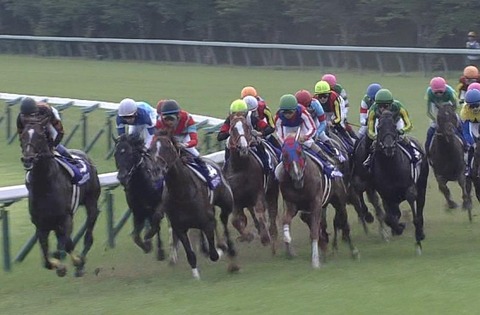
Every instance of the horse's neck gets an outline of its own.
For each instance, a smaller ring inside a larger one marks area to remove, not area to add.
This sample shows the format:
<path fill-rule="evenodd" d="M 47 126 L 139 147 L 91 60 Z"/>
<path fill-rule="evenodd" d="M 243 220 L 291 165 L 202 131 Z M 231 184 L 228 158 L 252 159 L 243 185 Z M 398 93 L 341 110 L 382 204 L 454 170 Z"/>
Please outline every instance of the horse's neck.
<path fill-rule="evenodd" d="M 178 158 L 169 169 L 167 175 L 165 179 L 166 184 L 169 188 L 170 192 L 177 195 L 184 195 L 184 192 L 189 190 L 189 188 L 192 182 L 191 172 L 185 164 Z"/>
<path fill-rule="evenodd" d="M 241 171 L 245 170 L 252 156 L 250 152 L 245 156 L 241 156 L 239 152 L 235 150 L 231 150 L 230 158 L 230 162 L 229 162 L 232 169 L 233 170 L 237 171 Z"/>
<path fill-rule="evenodd" d="M 30 173 L 30 179 L 29 179 L 32 184 L 37 183 L 51 183 L 54 179 L 57 174 L 61 171 L 59 166 L 55 159 L 50 157 L 40 158 L 35 164 L 33 168 Z M 50 186 L 49 184 L 45 186 Z M 48 187 L 43 187 L 46 188 Z"/>
<path fill-rule="evenodd" d="M 391 172 L 391 173 L 395 173 L 399 168 L 400 162 L 401 164 L 404 160 L 408 160 L 408 159 L 405 153 L 400 149 L 398 143 L 395 148 L 395 151 L 393 156 L 389 157 L 387 156 L 383 153 L 379 151 L 375 151 L 375 163 L 379 164 L 380 165 L 384 168 L 390 168 Z"/>

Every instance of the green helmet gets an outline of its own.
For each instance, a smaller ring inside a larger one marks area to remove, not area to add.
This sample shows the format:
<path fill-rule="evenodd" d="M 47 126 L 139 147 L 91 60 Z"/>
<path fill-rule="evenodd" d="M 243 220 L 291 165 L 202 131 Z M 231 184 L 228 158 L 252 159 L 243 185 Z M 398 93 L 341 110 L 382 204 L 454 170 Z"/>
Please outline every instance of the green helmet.
<path fill-rule="evenodd" d="M 316 83 L 314 89 L 315 94 L 323 94 L 330 93 L 331 91 L 331 89 L 329 83 L 326 81 L 321 80 Z"/>
<path fill-rule="evenodd" d="M 38 111 L 38 108 L 36 102 L 33 98 L 27 97 L 25 97 L 21 102 L 20 108 L 20 112 L 25 115 L 29 115 L 34 113 Z"/>
<path fill-rule="evenodd" d="M 393 96 L 391 92 L 387 89 L 381 89 L 376 93 L 375 97 L 375 101 L 376 103 L 389 104 L 393 103 Z"/>
<path fill-rule="evenodd" d="M 244 100 L 240 99 L 236 99 L 238 100 L 233 101 L 230 106 L 230 114 L 240 112 L 245 112 L 245 114 L 248 110 L 247 104 L 246 104 Z"/>
<path fill-rule="evenodd" d="M 298 104 L 297 100 L 295 96 L 291 94 L 285 94 L 280 98 L 280 102 L 279 109 L 282 110 L 294 110 L 297 108 Z"/>

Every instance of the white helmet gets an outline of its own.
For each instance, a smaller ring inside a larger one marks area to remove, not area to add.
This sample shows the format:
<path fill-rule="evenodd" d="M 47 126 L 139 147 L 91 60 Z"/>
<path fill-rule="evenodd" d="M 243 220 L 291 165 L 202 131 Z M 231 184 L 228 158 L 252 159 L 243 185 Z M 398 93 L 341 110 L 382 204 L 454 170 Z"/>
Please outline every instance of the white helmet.
<path fill-rule="evenodd" d="M 124 98 L 120 103 L 118 109 L 118 115 L 123 117 L 124 116 L 131 116 L 135 114 L 137 110 L 137 106 L 135 101 L 134 100 L 129 98 Z"/>
<path fill-rule="evenodd" d="M 245 96 L 243 99 L 247 105 L 248 111 L 253 111 L 257 110 L 258 106 L 258 101 L 254 96 L 248 95 L 249 96 Z"/>

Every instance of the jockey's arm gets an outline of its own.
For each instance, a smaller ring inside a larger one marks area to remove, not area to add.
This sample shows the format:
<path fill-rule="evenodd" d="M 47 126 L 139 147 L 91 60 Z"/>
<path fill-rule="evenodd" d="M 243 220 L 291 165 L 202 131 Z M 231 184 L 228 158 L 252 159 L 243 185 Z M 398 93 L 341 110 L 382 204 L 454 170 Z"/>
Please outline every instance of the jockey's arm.
<path fill-rule="evenodd" d="M 366 100 L 362 100 L 360 106 L 360 123 L 362 126 L 366 126 L 367 125 L 368 111 L 368 104 L 364 101 Z"/>
<path fill-rule="evenodd" d="M 342 121 L 342 116 L 341 101 L 337 98 L 334 102 L 334 110 L 335 118 L 333 121 L 334 124 L 340 124 Z"/>
<path fill-rule="evenodd" d="M 50 123 L 57 133 L 55 139 L 53 139 L 53 145 L 56 146 L 61 142 L 64 136 L 64 130 L 62 122 L 58 119 L 57 118 L 52 111 L 52 114 L 50 118 Z"/>
<path fill-rule="evenodd" d="M 224 123 L 221 127 L 218 134 L 217 135 L 217 140 L 220 141 L 226 140 L 229 136 L 230 124 L 230 120 L 231 119 L 227 118 Z"/>
<path fill-rule="evenodd" d="M 399 111 L 399 112 L 401 119 L 403 119 L 405 125 L 402 129 L 401 131 L 404 133 L 408 132 L 413 128 L 413 124 L 412 124 L 407 111 L 406 110 L 402 105 Z"/>
<path fill-rule="evenodd" d="M 123 134 L 125 134 L 126 130 L 126 126 L 123 120 L 120 116 L 117 116 L 116 121 L 116 126 L 117 124 L 116 130 L 117 128 L 117 133 L 119 136 Z"/>
<path fill-rule="evenodd" d="M 272 113 L 269 107 L 267 106 L 265 106 L 264 111 L 265 118 L 267 123 L 270 127 L 275 128 L 274 118 Z"/>
<path fill-rule="evenodd" d="M 305 133 L 302 135 L 305 140 L 308 140 L 315 136 L 316 134 L 317 129 L 313 120 L 310 114 L 309 115 L 306 111 L 301 113 L 302 116 L 303 124 L 305 128 Z"/>
<path fill-rule="evenodd" d="M 368 113 L 367 125 L 368 127 L 368 132 L 367 134 L 370 139 L 375 140 L 376 136 L 375 126 L 376 118 L 375 111 L 371 109 L 370 109 Z"/>
<path fill-rule="evenodd" d="M 427 115 L 431 120 L 435 122 L 436 120 L 436 118 L 434 114 L 434 109 L 436 105 L 435 104 L 432 100 L 428 99 L 427 102 Z"/>
<path fill-rule="evenodd" d="M 155 132 L 155 127 L 148 127 L 147 130 L 147 135 L 145 136 L 144 143 L 146 148 L 150 148 Z"/>
<path fill-rule="evenodd" d="M 197 129 L 194 121 L 193 118 L 192 119 L 190 115 L 190 119 L 187 123 L 186 133 L 187 132 L 190 138 L 190 140 L 189 141 L 184 144 L 186 144 L 186 148 L 189 148 L 196 147 L 198 143 L 198 138 Z"/>

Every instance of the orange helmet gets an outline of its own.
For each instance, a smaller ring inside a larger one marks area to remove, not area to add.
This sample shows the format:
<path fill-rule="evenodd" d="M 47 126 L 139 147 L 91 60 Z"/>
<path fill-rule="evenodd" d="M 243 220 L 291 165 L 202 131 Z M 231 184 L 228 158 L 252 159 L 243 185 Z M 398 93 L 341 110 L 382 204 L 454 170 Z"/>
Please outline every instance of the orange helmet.
<path fill-rule="evenodd" d="M 250 95 L 251 96 L 257 97 L 258 96 L 257 92 L 255 88 L 251 86 L 247 86 L 243 88 L 241 92 L 241 97 L 242 99 L 246 96 Z"/>
<path fill-rule="evenodd" d="M 158 101 L 156 109 L 158 114 L 161 115 L 161 109 L 163 105 L 167 100 L 165 99 L 160 100 Z"/>
<path fill-rule="evenodd" d="M 478 78 L 479 73 L 478 69 L 474 66 L 468 66 L 464 68 L 463 75 L 468 79 L 474 79 Z"/>

